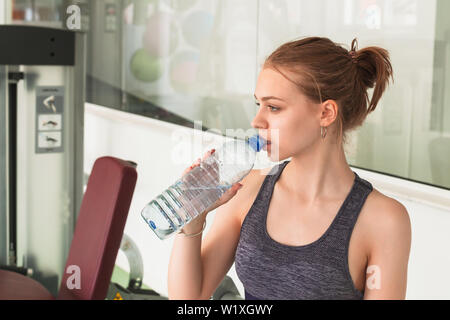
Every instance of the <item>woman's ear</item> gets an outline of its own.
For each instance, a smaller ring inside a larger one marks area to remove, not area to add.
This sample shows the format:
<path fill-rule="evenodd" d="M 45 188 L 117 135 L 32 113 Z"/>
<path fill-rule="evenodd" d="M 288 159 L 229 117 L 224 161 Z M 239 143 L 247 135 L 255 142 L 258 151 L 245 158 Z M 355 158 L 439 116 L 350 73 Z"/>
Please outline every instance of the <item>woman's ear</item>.
<path fill-rule="evenodd" d="M 320 119 L 320 125 L 324 127 L 328 127 L 329 126 L 336 120 L 338 113 L 338 108 L 339 108 L 337 104 L 334 100 L 327 100 L 320 105 L 321 112 Z"/>

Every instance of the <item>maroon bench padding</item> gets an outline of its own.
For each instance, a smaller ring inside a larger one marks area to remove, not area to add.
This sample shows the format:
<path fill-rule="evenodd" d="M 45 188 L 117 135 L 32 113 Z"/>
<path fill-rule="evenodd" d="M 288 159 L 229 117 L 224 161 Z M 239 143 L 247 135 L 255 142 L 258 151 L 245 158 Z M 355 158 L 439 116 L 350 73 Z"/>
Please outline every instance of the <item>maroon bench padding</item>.
<path fill-rule="evenodd" d="M 103 157 L 96 160 L 90 175 L 77 220 L 74 234 L 58 294 L 58 299 L 81 299 L 85 300 L 98 299 L 105 300 L 123 233 L 137 178 L 136 165 L 131 162 L 111 157 Z M 22 276 L 22 281 L 8 280 L 8 288 L 2 278 L 4 271 L 0 275 L 0 299 L 5 298 L 5 290 L 9 291 L 13 299 L 21 299 L 17 293 L 11 291 L 11 284 L 19 290 L 30 288 L 32 279 Z M 78 276 L 80 287 L 74 287 L 74 276 Z M 48 298 L 49 293 L 42 292 L 42 299 Z M 79 269 L 79 274 L 75 275 L 73 269 Z M 33 299 L 41 299 L 35 295 Z M 24 297 L 29 296 L 24 291 Z"/>
<path fill-rule="evenodd" d="M 50 293 L 43 285 L 36 281 L 30 278 L 18 273 L 4 270 L 0 270 L 0 299 L 5 300 L 50 300 L 54 299 Z"/>

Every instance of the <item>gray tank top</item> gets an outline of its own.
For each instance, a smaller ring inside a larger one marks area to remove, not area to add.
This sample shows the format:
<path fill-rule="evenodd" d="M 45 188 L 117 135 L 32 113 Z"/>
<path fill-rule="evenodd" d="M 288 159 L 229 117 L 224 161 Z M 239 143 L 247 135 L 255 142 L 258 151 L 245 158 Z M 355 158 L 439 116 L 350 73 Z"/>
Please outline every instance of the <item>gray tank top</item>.
<path fill-rule="evenodd" d="M 363 298 L 363 293 L 355 288 L 349 271 L 348 260 L 348 250 L 351 235 L 360 211 L 367 197 L 373 188 L 369 182 L 361 178 L 354 172 L 355 176 L 353 186 L 326 232 L 317 240 L 309 244 L 301 246 L 293 246 L 282 244 L 272 239 L 267 231 L 266 220 L 269 206 L 275 184 L 284 168 L 291 161 L 285 161 L 274 166 L 266 177 L 253 204 L 243 222 L 235 257 L 235 267 L 237 275 L 244 286 L 246 299 L 282 300 L 321 299 L 341 299 L 350 300 Z"/>

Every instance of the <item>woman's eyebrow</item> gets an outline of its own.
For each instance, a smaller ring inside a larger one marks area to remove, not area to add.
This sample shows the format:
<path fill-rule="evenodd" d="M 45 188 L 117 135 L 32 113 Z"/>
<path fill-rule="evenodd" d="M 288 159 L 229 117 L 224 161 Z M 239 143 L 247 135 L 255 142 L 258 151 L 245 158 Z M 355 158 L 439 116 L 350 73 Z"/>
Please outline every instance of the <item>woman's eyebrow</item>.
<path fill-rule="evenodd" d="M 267 97 L 262 97 L 261 99 L 262 101 L 271 100 L 277 100 L 284 101 L 284 102 L 286 101 L 282 99 L 274 96 L 265 96 Z M 254 93 L 254 96 L 257 101 L 258 99 Z"/>

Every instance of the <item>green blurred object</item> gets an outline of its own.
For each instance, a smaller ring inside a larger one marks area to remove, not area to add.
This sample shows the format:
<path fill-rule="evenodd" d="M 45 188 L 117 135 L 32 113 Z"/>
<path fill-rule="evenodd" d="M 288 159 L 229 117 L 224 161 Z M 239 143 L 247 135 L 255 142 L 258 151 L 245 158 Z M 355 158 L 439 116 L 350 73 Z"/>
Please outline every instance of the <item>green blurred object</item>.
<path fill-rule="evenodd" d="M 111 278 L 111 282 L 117 283 L 124 287 L 125 287 L 128 285 L 129 277 L 129 273 L 124 270 L 118 266 L 116 265 L 114 268 L 113 273 Z"/>
<path fill-rule="evenodd" d="M 106 300 L 167 300 L 168 298 L 161 295 L 147 286 L 143 285 L 137 288 L 130 287 L 130 274 L 121 268 L 116 265 L 114 269 L 106 298 Z"/>
<path fill-rule="evenodd" d="M 126 271 L 117 265 L 115 265 L 111 279 L 111 283 L 112 282 L 116 283 L 126 288 L 129 284 L 129 276 L 130 278 L 129 272 Z M 151 288 L 143 283 L 141 287 L 143 289 L 147 289 L 147 290 L 151 289 Z"/>
<path fill-rule="evenodd" d="M 131 72 L 135 78 L 141 81 L 146 82 L 152 82 L 158 80 L 162 76 L 163 72 L 163 67 L 159 59 L 150 55 L 145 49 L 142 48 L 137 50 L 131 59 L 130 66 Z"/>

